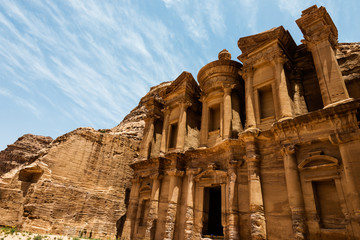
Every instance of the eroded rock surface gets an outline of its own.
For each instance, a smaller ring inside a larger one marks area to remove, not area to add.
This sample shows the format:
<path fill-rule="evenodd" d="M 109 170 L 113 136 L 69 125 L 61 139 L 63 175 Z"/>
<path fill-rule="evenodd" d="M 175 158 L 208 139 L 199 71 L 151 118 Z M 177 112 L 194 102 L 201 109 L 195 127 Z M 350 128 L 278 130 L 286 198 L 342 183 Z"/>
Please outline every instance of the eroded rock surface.
<path fill-rule="evenodd" d="M 12 144 L 8 145 L 6 149 L 0 152 L 0 176 L 5 173 L 10 171 L 10 170 L 19 166 L 25 163 L 29 163 L 34 160 L 38 157 L 38 151 L 48 146 L 53 140 L 51 137 L 47 137 L 34 135 L 31 134 L 27 134 L 17 139 L 17 141 Z"/>
<path fill-rule="evenodd" d="M 349 93 L 350 97 L 356 98 L 360 98 L 360 43 L 340 43 L 339 48 L 337 52 L 337 56 L 339 65 L 345 82 Z"/>
<path fill-rule="evenodd" d="M 126 191 L 130 190 L 132 173 L 129 163 L 137 159 L 139 146 L 143 134 L 145 111 L 144 104 L 150 96 L 159 97 L 168 83 L 164 83 L 152 88 L 146 96 L 142 98 L 138 106 L 128 114 L 120 124 L 112 129 L 105 129 L 95 130 L 91 128 L 80 128 L 59 137 L 53 141 L 48 137 L 25 135 L 5 150 L 0 153 L 0 164 L 3 174 L 0 178 L 0 225 L 18 226 L 24 230 L 39 233 L 47 233 L 86 237 L 115 238 L 117 232 L 117 228 L 121 227 L 121 217 L 126 213 Z"/>

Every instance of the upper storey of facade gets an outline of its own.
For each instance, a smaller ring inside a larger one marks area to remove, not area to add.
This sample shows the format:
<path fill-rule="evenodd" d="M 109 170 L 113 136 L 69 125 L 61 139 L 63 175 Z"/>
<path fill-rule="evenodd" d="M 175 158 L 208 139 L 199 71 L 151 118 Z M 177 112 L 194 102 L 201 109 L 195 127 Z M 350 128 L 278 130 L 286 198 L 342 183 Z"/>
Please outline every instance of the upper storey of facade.
<path fill-rule="evenodd" d="M 231 59 L 231 54 L 225 49 L 220 52 L 217 60 L 207 64 L 199 72 L 197 76 L 197 82 L 190 73 L 184 72 L 168 86 L 159 98 L 149 99 L 146 105 L 148 112 L 145 129 L 140 151 L 141 159 L 147 159 L 177 152 L 182 152 L 193 149 L 208 148 L 230 139 L 237 139 L 242 132 L 254 129 L 258 131 L 267 131 L 272 129 L 275 123 L 301 116 L 313 111 L 329 107 L 352 100 L 349 96 L 335 56 L 335 49 L 337 42 L 337 30 L 329 15 L 324 7 L 312 6 L 302 12 L 301 17 L 296 21 L 304 36 L 303 44 L 297 46 L 289 32 L 280 26 L 258 34 L 240 38 L 237 44 L 242 53 L 238 58 L 242 63 Z"/>

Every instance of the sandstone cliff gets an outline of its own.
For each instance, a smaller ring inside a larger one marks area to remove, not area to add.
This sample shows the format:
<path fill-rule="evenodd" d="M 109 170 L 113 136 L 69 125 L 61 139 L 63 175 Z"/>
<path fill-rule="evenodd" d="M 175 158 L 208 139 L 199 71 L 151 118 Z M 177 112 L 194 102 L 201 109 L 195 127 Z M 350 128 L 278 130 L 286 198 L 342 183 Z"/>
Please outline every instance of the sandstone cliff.
<path fill-rule="evenodd" d="M 38 151 L 46 147 L 50 144 L 53 139 L 50 137 L 38 136 L 30 134 L 26 134 L 19 138 L 17 141 L 10 145 L 4 150 L 0 152 L 0 176 L 5 173 L 10 171 L 10 170 L 19 166 L 26 163 L 30 163 L 35 160 L 38 156 Z"/>
<path fill-rule="evenodd" d="M 4 172 L 0 178 L 0 225 L 15 225 L 25 230 L 40 233 L 62 234 L 74 236 L 109 238 L 115 239 L 117 230 L 121 225 L 121 218 L 126 212 L 125 202 L 126 194 L 131 186 L 132 171 L 128 165 L 138 157 L 138 152 L 144 126 L 144 119 L 146 112 L 144 104 L 151 95 L 159 98 L 163 90 L 170 83 L 164 83 L 152 88 L 146 96 L 142 98 L 138 106 L 128 114 L 120 124 L 112 129 L 102 129 L 97 131 L 91 128 L 80 128 L 64 135 L 51 142 L 51 138 L 29 135 L 25 135 L 1 153 L 0 165 Z"/>
<path fill-rule="evenodd" d="M 360 98 L 360 43 L 340 43 L 337 53 L 338 62 L 344 79 L 350 96 L 354 98 Z"/>

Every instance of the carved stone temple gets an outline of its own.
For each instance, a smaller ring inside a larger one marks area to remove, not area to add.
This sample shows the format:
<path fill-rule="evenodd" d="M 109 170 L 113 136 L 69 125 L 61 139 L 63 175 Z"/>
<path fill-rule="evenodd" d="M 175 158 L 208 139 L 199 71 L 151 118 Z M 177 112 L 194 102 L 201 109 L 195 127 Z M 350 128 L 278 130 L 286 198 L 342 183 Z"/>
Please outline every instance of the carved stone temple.
<path fill-rule="evenodd" d="M 128 209 L 121 239 L 280 239 L 360 239 L 360 151 L 359 106 L 360 90 L 346 86 L 336 58 L 338 31 L 331 18 L 324 7 L 313 6 L 303 11 L 296 22 L 304 36 L 303 44 L 296 45 L 289 32 L 281 26 L 255 35 L 239 38 L 238 45 L 242 53 L 238 58 L 241 62 L 232 59 L 229 51 L 221 50 L 217 60 L 207 64 L 199 71 L 196 81 L 190 73 L 184 72 L 163 91 L 161 95 L 150 98 L 146 101 L 147 113 L 143 138 L 140 148 L 140 158 L 131 165 L 134 172 Z"/>

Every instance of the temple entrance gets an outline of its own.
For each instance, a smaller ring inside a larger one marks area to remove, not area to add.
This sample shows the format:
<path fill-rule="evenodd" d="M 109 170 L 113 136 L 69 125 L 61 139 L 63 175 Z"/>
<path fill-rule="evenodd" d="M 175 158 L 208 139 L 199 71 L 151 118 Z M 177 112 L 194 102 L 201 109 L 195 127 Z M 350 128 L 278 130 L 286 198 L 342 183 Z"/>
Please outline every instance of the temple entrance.
<path fill-rule="evenodd" d="M 215 187 L 205 187 L 204 190 L 204 202 L 203 209 L 204 213 L 203 218 L 204 216 L 203 229 L 203 235 L 206 236 L 223 236 L 223 228 L 221 224 L 221 188 L 222 187 L 219 186 Z"/>

